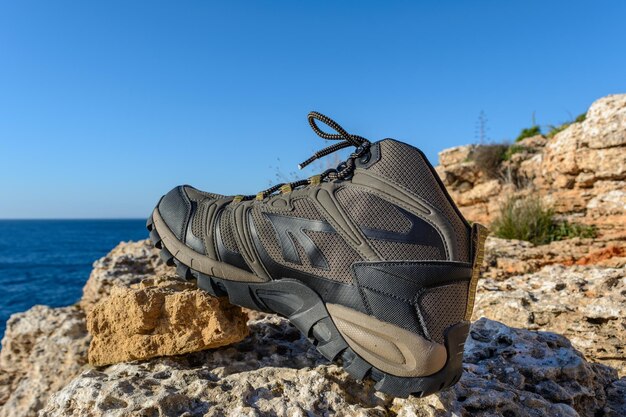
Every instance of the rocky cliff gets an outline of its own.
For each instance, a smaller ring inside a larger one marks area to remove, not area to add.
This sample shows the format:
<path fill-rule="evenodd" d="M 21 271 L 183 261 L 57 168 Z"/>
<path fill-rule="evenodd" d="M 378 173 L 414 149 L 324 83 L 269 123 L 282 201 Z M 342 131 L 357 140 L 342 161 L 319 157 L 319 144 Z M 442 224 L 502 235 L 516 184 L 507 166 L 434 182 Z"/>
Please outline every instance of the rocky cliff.
<path fill-rule="evenodd" d="M 355 383 L 340 367 L 328 363 L 295 328 L 279 316 L 245 312 L 175 279 L 146 241 L 121 244 L 95 264 L 79 305 L 61 308 L 38 306 L 10 318 L 0 354 L 0 416 L 225 416 L 310 416 L 314 415 L 399 416 L 626 416 L 626 301 L 625 230 L 626 96 L 610 96 L 593 103 L 584 122 L 574 124 L 551 138 L 537 137 L 525 139 L 495 177 L 486 175 L 472 158 L 473 145 L 442 151 L 438 171 L 469 219 L 490 223 L 498 212 L 498 204 L 511 195 L 537 194 L 553 205 L 560 216 L 599 227 L 598 237 L 569 239 L 538 246 L 526 242 L 490 237 L 487 242 L 486 259 L 471 331 L 465 347 L 463 377 L 453 388 L 426 398 L 395 399 L 374 391 L 372 385 Z"/>
<path fill-rule="evenodd" d="M 440 162 L 437 170 L 453 198 L 468 219 L 489 225 L 497 216 L 503 202 L 512 195 L 524 195 L 531 194 L 541 196 L 558 214 L 578 222 L 592 224 L 599 228 L 602 239 L 623 242 L 626 234 L 626 140 L 626 95 L 611 95 L 593 103 L 586 114 L 585 121 L 573 123 L 553 137 L 547 138 L 540 135 L 515 143 L 502 167 L 495 175 L 491 175 L 473 158 L 478 145 L 468 145 L 447 149 L 439 154 Z"/>

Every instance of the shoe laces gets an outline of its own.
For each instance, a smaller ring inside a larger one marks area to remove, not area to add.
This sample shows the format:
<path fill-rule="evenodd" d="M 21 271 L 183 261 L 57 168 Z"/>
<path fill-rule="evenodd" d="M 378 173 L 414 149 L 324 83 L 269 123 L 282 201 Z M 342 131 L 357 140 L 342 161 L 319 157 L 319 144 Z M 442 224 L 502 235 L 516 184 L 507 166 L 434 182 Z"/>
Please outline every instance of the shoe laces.
<path fill-rule="evenodd" d="M 291 182 L 280 183 L 273 186 L 254 195 L 241 195 L 235 196 L 233 202 L 245 201 L 255 199 L 262 200 L 278 192 L 283 193 L 287 193 L 297 188 L 312 185 L 318 185 L 323 181 L 345 180 L 351 178 L 356 166 L 355 160 L 365 155 L 369 150 L 371 145 L 370 141 L 361 136 L 350 134 L 341 126 L 329 117 L 317 112 L 313 111 L 308 114 L 308 122 L 315 133 L 320 137 L 327 140 L 340 141 L 320 150 L 316 152 L 310 157 L 298 165 L 299 170 L 317 160 L 347 147 L 354 146 L 355 150 L 349 155 L 347 159 L 339 164 L 336 168 L 332 168 L 312 177 Z M 332 129 L 337 133 L 329 133 L 322 130 L 317 124 L 318 120 Z"/>

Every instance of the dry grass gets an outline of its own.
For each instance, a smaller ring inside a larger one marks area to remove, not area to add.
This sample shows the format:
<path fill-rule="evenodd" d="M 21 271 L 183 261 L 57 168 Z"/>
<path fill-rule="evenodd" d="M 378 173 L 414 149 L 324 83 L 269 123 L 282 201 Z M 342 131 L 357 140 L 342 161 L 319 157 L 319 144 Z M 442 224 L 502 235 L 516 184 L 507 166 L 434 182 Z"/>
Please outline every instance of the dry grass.
<path fill-rule="evenodd" d="M 472 158 L 479 169 L 489 178 L 498 178 L 500 173 L 500 166 L 509 147 L 508 144 L 500 143 L 498 144 L 478 145 L 473 151 Z"/>

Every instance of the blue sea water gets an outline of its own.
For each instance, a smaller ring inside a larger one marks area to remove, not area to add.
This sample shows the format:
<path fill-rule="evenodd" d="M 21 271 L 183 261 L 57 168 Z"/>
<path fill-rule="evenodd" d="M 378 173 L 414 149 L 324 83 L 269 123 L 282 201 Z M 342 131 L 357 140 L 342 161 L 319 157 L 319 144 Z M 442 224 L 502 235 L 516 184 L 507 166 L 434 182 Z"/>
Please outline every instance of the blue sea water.
<path fill-rule="evenodd" d="M 82 294 L 82 289 L 91 271 L 93 262 L 107 253 L 121 241 L 146 239 L 145 220 L 132 219 L 130 220 L 0 220 L 0 337 L 3 337 L 7 320 L 12 313 L 24 311 L 37 304 L 43 304 L 55 307 L 70 305 L 79 300 Z"/>

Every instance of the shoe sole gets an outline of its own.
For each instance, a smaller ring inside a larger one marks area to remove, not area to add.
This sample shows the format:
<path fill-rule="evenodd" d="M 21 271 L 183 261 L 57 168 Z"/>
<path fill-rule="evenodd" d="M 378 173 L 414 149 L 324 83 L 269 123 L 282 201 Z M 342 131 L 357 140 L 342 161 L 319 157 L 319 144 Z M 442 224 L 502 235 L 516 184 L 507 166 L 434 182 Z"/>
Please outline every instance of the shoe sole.
<path fill-rule="evenodd" d="M 198 287 L 216 297 L 228 297 L 232 304 L 263 312 L 275 313 L 285 317 L 309 339 L 323 356 L 330 361 L 340 364 L 351 376 L 360 381 L 371 380 L 375 383 L 374 388 L 379 391 L 393 396 L 406 398 L 410 395 L 422 397 L 438 392 L 455 384 L 461 378 L 463 349 L 469 328 L 469 322 L 461 322 L 449 328 L 446 332 L 444 343 L 447 351 L 447 360 L 443 368 L 432 375 L 420 377 L 402 377 L 390 374 L 380 370 L 355 353 L 342 336 L 331 318 L 324 302 L 319 294 L 300 281 L 293 279 L 282 279 L 265 282 L 254 282 L 236 281 L 205 274 L 182 262 L 167 248 L 156 227 L 151 215 L 146 224 L 152 244 L 159 250 L 160 257 L 167 265 L 176 267 L 177 275 L 186 280 L 195 279 Z M 173 250 L 176 255 L 179 251 Z"/>

